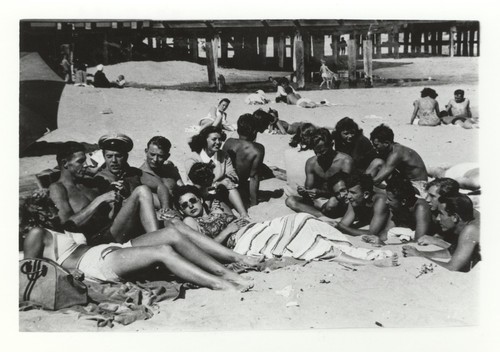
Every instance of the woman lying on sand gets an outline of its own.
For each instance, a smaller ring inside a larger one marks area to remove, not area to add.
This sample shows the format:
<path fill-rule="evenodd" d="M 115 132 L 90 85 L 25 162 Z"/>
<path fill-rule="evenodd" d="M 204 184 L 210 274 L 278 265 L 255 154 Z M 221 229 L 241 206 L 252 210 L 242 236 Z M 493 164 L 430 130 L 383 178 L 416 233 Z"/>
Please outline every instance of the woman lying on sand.
<path fill-rule="evenodd" d="M 203 118 L 199 121 L 200 129 L 204 129 L 205 127 L 212 126 L 218 127 L 224 130 L 230 131 L 234 131 L 236 129 L 227 122 L 227 115 L 226 111 L 230 103 L 230 99 L 224 98 L 219 101 L 218 106 L 211 108 L 207 116 Z"/>
<path fill-rule="evenodd" d="M 472 201 L 465 195 L 458 194 L 452 197 L 442 197 L 439 199 L 438 214 L 437 218 L 443 231 L 447 234 L 444 241 L 432 243 L 434 244 L 444 248 L 444 249 L 436 251 L 421 251 L 412 246 L 407 245 L 403 247 L 403 254 L 405 257 L 412 256 L 419 256 L 430 259 L 431 261 L 452 271 L 468 271 L 481 260 L 480 252 L 479 231 L 479 224 L 474 220 Z M 425 245 L 428 243 L 422 242 L 418 244 Z"/>
<path fill-rule="evenodd" d="M 25 258 L 45 258 L 53 260 L 68 270 L 79 269 L 89 278 L 114 282 L 123 281 L 128 277 L 140 271 L 150 270 L 153 265 L 162 265 L 172 273 L 181 279 L 197 285 L 215 290 L 234 290 L 244 292 L 253 286 L 252 282 L 229 270 L 179 232 L 175 230 L 173 226 L 146 234 L 133 239 L 125 244 L 113 243 L 89 247 L 83 234 L 64 231 L 64 225 L 59 222 L 58 211 L 46 191 L 38 192 L 27 198 L 20 208 L 21 224 L 21 233 L 25 234 L 23 247 Z M 233 258 L 224 258 L 230 261 L 244 265 L 257 264 L 260 260 L 244 257 L 235 253 Z"/>
<path fill-rule="evenodd" d="M 174 192 L 174 203 L 185 216 L 184 223 L 220 243 L 224 244 L 238 253 L 249 255 L 263 255 L 267 258 L 279 257 L 284 256 L 302 260 L 329 260 L 357 265 L 393 266 L 398 265 L 398 257 L 390 251 L 368 249 L 354 247 L 343 234 L 334 228 L 311 215 L 303 213 L 294 214 L 259 223 L 251 223 L 236 219 L 232 213 L 227 212 L 219 200 L 212 201 L 211 206 L 207 206 L 202 195 L 207 193 L 205 184 L 210 184 L 210 180 L 196 180 L 202 185 L 196 186 L 189 185 L 180 187 Z"/>

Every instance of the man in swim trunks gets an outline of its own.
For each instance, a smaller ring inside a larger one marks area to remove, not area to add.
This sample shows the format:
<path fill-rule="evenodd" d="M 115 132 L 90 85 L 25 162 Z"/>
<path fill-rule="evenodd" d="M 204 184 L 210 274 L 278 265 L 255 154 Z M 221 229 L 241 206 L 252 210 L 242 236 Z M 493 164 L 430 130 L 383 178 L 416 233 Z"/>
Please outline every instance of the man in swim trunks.
<path fill-rule="evenodd" d="M 155 136 L 149 141 L 145 150 L 146 160 L 140 168 L 143 172 L 151 175 L 152 176 L 160 178 L 171 194 L 176 187 L 184 184 L 181 178 L 177 167 L 168 159 L 170 156 L 171 143 L 167 138 L 160 136 Z"/>
<path fill-rule="evenodd" d="M 371 176 L 364 174 L 359 175 L 351 175 L 347 180 L 348 193 L 347 197 L 349 204 L 347 211 L 340 221 L 335 227 L 344 233 L 352 236 L 371 235 L 378 236 L 387 226 L 389 222 L 390 214 L 389 208 L 387 204 L 387 197 L 383 194 L 374 192 L 373 183 Z M 370 225 L 367 230 L 359 229 L 367 225 Z"/>
<path fill-rule="evenodd" d="M 365 173 L 372 176 L 375 186 L 380 186 L 381 183 L 391 178 L 395 174 L 402 178 L 409 179 L 418 191 L 421 197 L 425 197 L 425 185 L 428 179 L 427 169 L 420 155 L 414 150 L 398 143 L 394 142 L 394 133 L 388 126 L 381 124 L 374 129 L 370 135 L 370 139 L 377 153 L 377 158 L 372 161 Z"/>
<path fill-rule="evenodd" d="M 297 212 L 305 212 L 313 215 L 317 217 L 323 217 L 325 214 L 321 211 L 324 205 L 331 196 L 328 186 L 328 180 L 337 173 L 342 171 L 349 175 L 353 167 L 353 161 L 351 157 L 343 153 L 334 151 L 332 137 L 328 129 L 322 128 L 315 131 L 315 135 L 312 138 L 312 145 L 315 155 L 307 160 L 305 168 L 306 178 L 304 187 L 298 186 L 297 189 L 299 196 L 289 196 L 286 200 L 286 205 L 293 210 Z"/>
<path fill-rule="evenodd" d="M 255 142 L 257 133 L 255 116 L 249 114 L 244 114 L 239 117 L 237 125 L 238 138 L 228 138 L 224 144 L 223 149 L 230 157 L 240 180 L 238 188 L 244 202 L 249 202 L 250 207 L 258 204 L 258 195 L 260 180 L 259 175 L 259 171 L 262 167 L 265 153 L 265 149 L 262 144 Z"/>
<path fill-rule="evenodd" d="M 84 146 L 76 142 L 66 142 L 57 154 L 57 161 L 61 171 L 59 180 L 50 185 L 49 189 L 51 198 L 57 207 L 61 223 L 66 224 L 67 230 L 83 232 L 88 239 L 89 244 L 93 245 L 112 242 L 124 242 L 128 238 L 136 234 L 158 230 L 158 226 L 152 201 L 152 195 L 150 189 L 145 186 L 139 186 L 132 191 L 126 202 L 122 202 L 122 197 L 117 187 L 113 188 L 117 183 L 111 184 L 108 190 L 99 192 L 99 182 L 85 177 L 86 159 Z M 137 227 L 143 227 L 139 231 Z"/>
<path fill-rule="evenodd" d="M 470 100 L 464 97 L 464 91 L 461 89 L 459 89 L 454 91 L 454 99 L 450 100 L 446 106 L 445 116 L 442 117 L 442 122 L 445 124 L 451 124 L 458 125 L 464 128 L 468 129 L 473 128 L 478 126 L 478 121 L 477 117 L 473 119 L 470 107 Z"/>

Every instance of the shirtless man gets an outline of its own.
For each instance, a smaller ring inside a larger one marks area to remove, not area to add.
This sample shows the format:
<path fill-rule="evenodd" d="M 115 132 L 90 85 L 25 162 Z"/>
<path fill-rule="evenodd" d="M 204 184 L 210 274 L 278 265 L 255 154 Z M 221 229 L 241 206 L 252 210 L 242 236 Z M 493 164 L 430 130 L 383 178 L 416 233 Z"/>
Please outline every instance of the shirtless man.
<path fill-rule="evenodd" d="M 473 128 L 478 127 L 478 119 L 473 117 L 470 108 L 470 100 L 464 97 L 464 91 L 461 89 L 459 89 L 454 91 L 454 99 L 450 100 L 446 106 L 445 105 L 447 116 L 442 117 L 442 122 L 445 124 L 451 124 L 458 125 L 464 128 L 469 129 Z"/>
<path fill-rule="evenodd" d="M 360 175 L 353 175 L 347 179 L 348 194 L 347 197 L 349 204 L 347 211 L 340 221 L 335 227 L 342 232 L 352 236 L 371 235 L 378 236 L 387 226 L 389 222 L 390 214 L 389 208 L 387 204 L 387 197 L 383 194 L 374 192 L 373 185 L 373 181 L 369 175 L 364 174 Z M 367 225 L 370 225 L 367 230 L 359 229 Z"/>
<path fill-rule="evenodd" d="M 425 195 L 424 190 L 428 177 L 426 167 L 422 159 L 418 153 L 412 149 L 394 142 L 394 133 L 388 126 L 381 124 L 374 129 L 370 135 L 370 139 L 377 153 L 378 157 L 371 162 L 365 173 L 371 175 L 376 186 L 380 186 L 383 181 L 387 181 L 395 172 L 399 177 L 409 179 L 413 185 L 419 192 L 421 196 Z"/>
<path fill-rule="evenodd" d="M 240 181 L 238 189 L 244 201 L 249 201 L 251 206 L 258 205 L 258 194 L 260 181 L 259 176 L 259 170 L 262 166 L 265 153 L 265 149 L 262 144 L 255 142 L 257 133 L 256 126 L 256 122 L 254 116 L 250 114 L 244 114 L 239 117 L 237 124 L 237 131 L 240 138 L 229 138 L 224 144 L 223 149 L 230 157 L 238 175 Z"/>
<path fill-rule="evenodd" d="M 136 225 L 139 221 L 145 232 L 155 231 L 159 228 L 152 203 L 151 191 L 145 186 L 137 187 L 119 209 L 122 198 L 117 188 L 111 188 L 105 192 L 99 193 L 97 184 L 91 179 L 85 178 L 86 158 L 83 144 L 75 142 L 67 142 L 62 147 L 57 155 L 57 161 L 61 171 L 59 180 L 50 185 L 49 189 L 51 198 L 57 207 L 61 223 L 66 224 L 66 230 L 83 232 L 86 236 L 90 245 L 119 241 L 124 242 L 126 238 L 137 234 Z"/>
<path fill-rule="evenodd" d="M 147 148 L 145 149 L 146 159 L 142 166 L 140 168 L 143 172 L 151 175 L 152 176 L 160 178 L 171 194 L 176 187 L 184 185 L 177 168 L 172 162 L 167 159 L 170 157 L 171 142 L 167 138 L 160 136 L 154 136 L 147 144 Z"/>
<path fill-rule="evenodd" d="M 346 181 L 349 177 L 349 175 L 342 171 L 340 171 L 327 180 L 327 188 L 330 194 L 334 195 L 322 206 L 321 211 L 326 217 L 334 219 L 342 217 L 346 213 L 348 206 L 348 201 L 347 196 L 348 192 L 346 184 Z"/>
<path fill-rule="evenodd" d="M 444 241 L 445 245 L 435 244 L 445 249 L 434 251 L 421 251 L 412 246 L 407 245 L 403 247 L 403 254 L 405 257 L 412 256 L 418 256 L 426 258 L 437 264 L 451 271 L 469 271 L 475 264 L 481 260 L 480 249 L 480 236 L 479 223 L 474 221 L 472 201 L 465 195 L 459 194 L 451 197 L 439 197 L 438 214 L 437 218 L 443 231 L 447 236 Z M 442 261 L 448 259 L 447 262 Z"/>
<path fill-rule="evenodd" d="M 293 210 L 297 212 L 305 212 L 321 218 L 324 215 L 321 210 L 331 196 L 328 190 L 328 179 L 341 171 L 350 174 L 353 167 L 353 161 L 351 157 L 343 153 L 337 152 L 333 149 L 333 144 L 332 137 L 329 131 L 325 128 L 321 128 L 316 130 L 312 140 L 312 145 L 315 155 L 307 160 L 305 167 L 306 179 L 304 187 L 298 186 L 297 189 L 299 196 L 289 196 L 286 200 L 286 205 Z"/>
<path fill-rule="evenodd" d="M 410 181 L 399 177 L 393 177 L 388 181 L 386 190 L 387 200 L 391 215 L 385 231 L 380 232 L 378 236 L 373 234 L 361 236 L 364 241 L 377 245 L 382 245 L 387 240 L 389 232 L 393 232 L 396 236 L 404 233 L 404 236 L 400 237 L 406 241 L 412 240 L 418 241 L 423 236 L 431 233 L 432 217 L 430 208 L 427 202 L 423 199 L 417 198 L 415 189 Z M 410 229 L 403 232 L 398 228 Z"/>

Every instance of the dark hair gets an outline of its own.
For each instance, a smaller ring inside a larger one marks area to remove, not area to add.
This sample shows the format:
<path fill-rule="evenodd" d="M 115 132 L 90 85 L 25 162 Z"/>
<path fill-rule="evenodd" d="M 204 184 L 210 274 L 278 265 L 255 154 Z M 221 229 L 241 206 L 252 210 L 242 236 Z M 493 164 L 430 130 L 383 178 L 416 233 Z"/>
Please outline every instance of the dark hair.
<path fill-rule="evenodd" d="M 192 185 L 183 185 L 174 189 L 172 193 L 173 195 L 173 200 L 174 206 L 178 209 L 180 208 L 179 201 L 180 199 L 184 194 L 191 193 L 193 194 L 200 199 L 203 199 L 200 190 L 196 187 Z"/>
<path fill-rule="evenodd" d="M 170 150 L 172 145 L 170 141 L 166 138 L 162 136 L 155 136 L 151 138 L 147 144 L 148 149 L 151 144 L 155 145 L 164 152 L 168 154 Z"/>
<path fill-rule="evenodd" d="M 261 109 L 256 109 L 258 110 L 254 111 L 252 115 L 254 118 L 256 130 L 261 133 L 265 131 L 268 126 L 274 121 L 274 117 L 268 112 L 265 111 Z"/>
<path fill-rule="evenodd" d="M 288 86 L 286 87 L 284 88 L 286 89 L 284 89 L 287 94 L 292 94 L 293 92 L 293 91 L 292 87 Z"/>
<path fill-rule="evenodd" d="M 416 190 L 413 186 L 410 180 L 400 177 L 396 177 L 392 176 L 387 182 L 386 192 L 391 193 L 400 201 L 406 201 L 408 205 L 413 205 L 416 200 Z"/>
<path fill-rule="evenodd" d="M 464 90 L 460 89 L 458 89 L 454 91 L 454 95 L 458 95 L 459 94 L 464 95 Z"/>
<path fill-rule="evenodd" d="M 242 115 L 238 118 L 237 125 L 237 131 L 240 136 L 252 137 L 256 135 L 257 120 L 255 119 L 253 115 L 252 115 L 248 113 Z"/>
<path fill-rule="evenodd" d="M 346 182 L 349 177 L 350 176 L 346 173 L 342 171 L 340 171 L 336 173 L 327 180 L 327 187 L 329 191 L 332 191 L 333 188 L 338 182 L 343 181 L 346 183 Z"/>
<path fill-rule="evenodd" d="M 473 204 L 471 200 L 468 196 L 459 193 L 459 194 L 453 196 L 447 197 L 440 197 L 438 200 L 440 203 L 445 205 L 445 211 L 450 215 L 455 214 L 459 216 L 461 220 L 466 222 L 474 219 L 473 210 Z"/>
<path fill-rule="evenodd" d="M 288 78 L 284 77 L 282 77 L 279 82 L 280 82 L 280 84 L 289 86 L 288 85 L 290 84 L 290 80 L 289 82 Z"/>
<path fill-rule="evenodd" d="M 374 128 L 370 135 L 370 140 L 373 141 L 377 139 L 381 142 L 386 142 L 393 143 L 394 141 L 394 134 L 391 128 L 384 124 L 382 124 Z"/>
<path fill-rule="evenodd" d="M 203 149 L 207 147 L 207 140 L 208 136 L 212 133 L 217 133 L 221 136 L 221 140 L 225 142 L 226 135 L 220 127 L 212 126 L 207 126 L 200 131 L 197 135 L 193 136 L 191 140 L 188 144 L 193 152 L 200 153 Z"/>
<path fill-rule="evenodd" d="M 318 128 L 314 133 L 313 137 L 312 138 L 312 147 L 316 147 L 318 143 L 322 142 L 327 145 L 333 145 L 333 142 L 331 134 L 329 130 L 325 128 Z"/>
<path fill-rule="evenodd" d="M 58 165 L 61 165 L 63 160 L 69 160 L 73 155 L 74 154 L 78 152 L 84 152 L 85 154 L 85 148 L 83 144 L 78 142 L 73 141 L 69 141 L 59 145 L 57 153 L 56 158 Z"/>
<path fill-rule="evenodd" d="M 335 141 L 335 142 L 340 141 L 342 140 L 341 133 L 343 131 L 354 131 L 356 137 L 362 134 L 362 131 L 354 120 L 348 117 L 345 117 L 340 120 L 336 123 L 335 129 L 332 133 L 332 136 Z"/>
<path fill-rule="evenodd" d="M 298 145 L 302 145 L 302 150 L 306 150 L 311 149 L 311 145 L 312 137 L 317 128 L 316 126 L 310 123 L 304 123 L 298 128 L 295 134 L 291 139 L 289 145 L 292 147 L 297 147 Z"/>
<path fill-rule="evenodd" d="M 346 182 L 346 186 L 348 189 L 354 187 L 358 185 L 360 185 L 363 192 L 369 192 L 370 194 L 374 192 L 373 188 L 374 186 L 373 178 L 370 175 L 366 174 L 352 174 L 347 178 Z"/>
<path fill-rule="evenodd" d="M 189 179 L 196 185 L 204 187 L 209 187 L 213 183 L 214 177 L 213 170 L 215 166 L 212 164 L 200 162 L 195 162 L 189 170 L 188 175 Z"/>
<path fill-rule="evenodd" d="M 447 196 L 445 197 L 453 196 L 457 195 L 459 192 L 459 188 L 460 188 L 459 184 L 456 180 L 449 178 L 443 177 L 445 178 L 437 178 L 430 182 L 426 184 L 425 189 L 425 190 L 429 190 L 430 188 L 434 186 L 438 187 L 438 194 L 441 196 Z"/>
<path fill-rule="evenodd" d="M 220 100 L 218 104 L 219 105 L 223 102 L 227 102 L 228 106 L 230 104 L 230 100 L 228 98 L 224 98 Z"/>
<path fill-rule="evenodd" d="M 430 97 L 434 99 L 438 96 L 437 92 L 434 89 L 430 88 L 424 88 L 421 92 L 421 96 L 422 98 L 426 97 Z"/>
<path fill-rule="evenodd" d="M 20 231 L 20 235 L 24 235 L 30 230 L 35 227 L 39 227 L 59 231 L 63 230 L 62 229 L 58 216 L 54 216 L 52 209 L 57 209 L 57 208 L 50 197 L 48 189 L 41 189 L 35 191 L 19 203 Z"/>

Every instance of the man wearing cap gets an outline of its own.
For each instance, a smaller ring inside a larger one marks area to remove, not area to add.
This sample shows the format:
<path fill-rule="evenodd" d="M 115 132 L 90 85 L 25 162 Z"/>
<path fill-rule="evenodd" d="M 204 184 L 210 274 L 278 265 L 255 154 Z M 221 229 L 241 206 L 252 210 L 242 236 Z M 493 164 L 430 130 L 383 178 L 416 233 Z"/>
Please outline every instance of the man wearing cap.
<path fill-rule="evenodd" d="M 152 201 L 151 190 L 146 186 L 139 186 L 132 191 L 126 202 L 121 202 L 122 198 L 117 188 L 110 187 L 104 193 L 96 180 L 85 178 L 86 159 L 84 146 L 76 142 L 66 142 L 57 154 L 57 159 L 61 172 L 60 178 L 49 187 L 51 197 L 58 209 L 60 221 L 69 231 L 79 231 L 85 234 L 90 245 L 94 245 L 107 242 L 123 242 L 128 238 L 146 232 L 158 230 L 158 223 Z"/>

